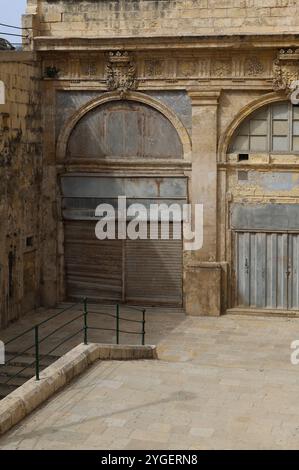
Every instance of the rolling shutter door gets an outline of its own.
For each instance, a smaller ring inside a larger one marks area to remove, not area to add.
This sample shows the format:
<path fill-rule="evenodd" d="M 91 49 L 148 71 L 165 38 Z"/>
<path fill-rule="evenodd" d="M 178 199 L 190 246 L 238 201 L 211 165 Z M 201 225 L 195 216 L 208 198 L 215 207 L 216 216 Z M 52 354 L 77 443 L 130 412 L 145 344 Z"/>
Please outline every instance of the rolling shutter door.
<path fill-rule="evenodd" d="M 121 300 L 122 294 L 122 240 L 108 240 L 100 241 L 95 236 L 95 221 L 65 221 L 65 260 L 67 297 L 77 299 L 85 296 L 92 300 Z"/>
<path fill-rule="evenodd" d="M 148 240 L 126 240 L 125 267 L 125 289 L 126 301 L 134 303 L 157 305 L 165 305 L 181 307 L 182 303 L 182 240 L 176 240 L 172 239 L 166 240 Z"/>

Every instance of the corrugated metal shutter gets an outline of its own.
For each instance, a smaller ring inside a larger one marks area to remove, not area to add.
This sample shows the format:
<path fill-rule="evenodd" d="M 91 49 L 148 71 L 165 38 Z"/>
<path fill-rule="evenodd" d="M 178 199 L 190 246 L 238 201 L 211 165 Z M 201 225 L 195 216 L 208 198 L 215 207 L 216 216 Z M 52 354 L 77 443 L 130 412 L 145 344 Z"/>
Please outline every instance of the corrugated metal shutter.
<path fill-rule="evenodd" d="M 92 300 L 121 300 L 122 296 L 122 265 L 123 253 L 121 240 L 108 240 L 100 241 L 95 236 L 95 221 L 65 221 L 65 259 L 67 296 L 70 298 L 81 298 L 85 296 Z"/>
<path fill-rule="evenodd" d="M 127 301 L 145 304 L 157 305 L 182 306 L 182 252 L 183 254 L 182 240 L 171 239 L 162 241 L 161 237 L 157 240 L 126 240 L 125 269 L 125 293 Z"/>
<path fill-rule="evenodd" d="M 91 300 L 126 300 L 126 302 L 155 305 L 182 306 L 182 240 L 171 239 L 162 241 L 161 237 L 157 240 L 108 240 L 100 241 L 95 236 L 95 221 L 65 221 L 65 260 L 67 297 L 73 299 L 87 297 Z"/>
<path fill-rule="evenodd" d="M 237 297 L 236 302 L 238 306 L 261 308 L 282 309 L 298 309 L 299 305 L 299 293 L 298 289 L 299 285 L 299 235 L 295 234 L 281 233 L 261 233 L 237 232 L 235 250 L 236 261 Z"/>
<path fill-rule="evenodd" d="M 289 244 L 288 242 L 289 249 L 288 258 L 289 256 L 289 271 L 288 294 L 288 299 L 289 309 L 299 310 L 299 234 L 289 234 Z"/>

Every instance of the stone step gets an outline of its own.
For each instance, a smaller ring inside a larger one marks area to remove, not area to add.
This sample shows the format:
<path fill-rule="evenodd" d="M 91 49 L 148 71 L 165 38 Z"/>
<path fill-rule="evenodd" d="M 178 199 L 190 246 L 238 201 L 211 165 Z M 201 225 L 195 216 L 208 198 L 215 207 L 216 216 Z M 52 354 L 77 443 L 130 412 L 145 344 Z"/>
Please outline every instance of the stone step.
<path fill-rule="evenodd" d="M 19 387 L 9 384 L 0 384 L 0 400 L 4 398 L 12 392 Z"/>
<path fill-rule="evenodd" d="M 0 399 L 2 399 L 14 390 L 25 383 L 26 381 L 35 376 L 35 355 L 31 353 L 25 353 L 15 357 L 18 353 L 14 351 L 6 352 L 5 360 L 8 361 L 12 359 L 8 364 L 0 365 Z M 40 370 L 44 369 L 60 358 L 61 356 L 40 354 Z"/>
<path fill-rule="evenodd" d="M 18 373 L 18 376 L 23 378 L 27 380 L 29 379 L 35 375 L 35 367 L 28 367 L 24 370 L 22 372 L 22 370 L 25 366 L 8 365 L 6 366 L 0 367 L 0 377 L 4 376 L 5 377 L 11 377 Z"/>
<path fill-rule="evenodd" d="M 10 365 L 18 367 L 29 365 L 35 363 L 35 355 L 33 354 L 22 354 L 18 356 L 17 357 L 17 352 L 7 352 L 5 356 L 6 363 L 7 362 L 8 362 L 7 366 Z M 42 354 L 38 357 L 40 357 L 40 366 L 42 367 L 46 367 L 52 364 L 52 363 L 60 358 L 60 356 L 48 355 L 42 355 Z"/>
<path fill-rule="evenodd" d="M 11 378 L 8 376 L 1 375 L 0 378 L 0 385 L 6 385 L 6 383 L 9 379 L 9 381 L 7 385 L 12 385 L 10 386 L 18 387 L 24 384 L 28 379 L 29 378 L 19 377 L 19 376 Z"/>

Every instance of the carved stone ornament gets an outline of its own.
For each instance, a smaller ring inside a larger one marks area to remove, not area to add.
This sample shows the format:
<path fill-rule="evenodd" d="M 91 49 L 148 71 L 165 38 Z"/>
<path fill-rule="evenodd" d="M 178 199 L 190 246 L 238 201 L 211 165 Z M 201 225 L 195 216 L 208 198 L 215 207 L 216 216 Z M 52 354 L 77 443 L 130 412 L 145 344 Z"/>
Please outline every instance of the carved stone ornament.
<path fill-rule="evenodd" d="M 211 65 L 212 72 L 210 73 L 216 77 L 226 77 L 231 75 L 232 69 L 232 65 L 230 60 L 224 59 L 216 59 Z"/>
<path fill-rule="evenodd" d="M 138 82 L 136 78 L 136 66 L 127 52 L 118 51 L 116 52 L 109 52 L 109 61 L 106 66 L 106 81 L 108 90 L 113 91 L 118 89 L 122 98 L 129 90 L 136 90 L 138 87 Z"/>
<path fill-rule="evenodd" d="M 245 75 L 250 76 L 256 76 L 261 75 L 264 71 L 264 67 L 263 65 L 257 57 L 253 56 L 246 59 L 245 62 L 244 71 L 245 69 Z"/>
<path fill-rule="evenodd" d="M 276 91 L 284 91 L 288 96 L 294 89 L 294 83 L 299 80 L 299 49 L 281 49 L 279 52 L 277 57 L 273 64 L 273 89 Z"/>

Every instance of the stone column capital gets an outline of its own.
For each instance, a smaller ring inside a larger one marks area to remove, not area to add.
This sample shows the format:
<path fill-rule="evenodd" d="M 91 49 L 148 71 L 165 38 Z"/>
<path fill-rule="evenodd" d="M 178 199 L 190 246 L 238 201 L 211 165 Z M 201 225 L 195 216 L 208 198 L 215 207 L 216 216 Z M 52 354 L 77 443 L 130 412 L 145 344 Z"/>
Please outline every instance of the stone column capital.
<path fill-rule="evenodd" d="M 188 92 L 189 97 L 190 97 L 192 102 L 192 106 L 217 106 L 218 104 L 221 93 L 221 90 L 212 90 L 214 91 L 209 90 L 195 89 L 190 89 Z"/>

